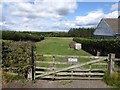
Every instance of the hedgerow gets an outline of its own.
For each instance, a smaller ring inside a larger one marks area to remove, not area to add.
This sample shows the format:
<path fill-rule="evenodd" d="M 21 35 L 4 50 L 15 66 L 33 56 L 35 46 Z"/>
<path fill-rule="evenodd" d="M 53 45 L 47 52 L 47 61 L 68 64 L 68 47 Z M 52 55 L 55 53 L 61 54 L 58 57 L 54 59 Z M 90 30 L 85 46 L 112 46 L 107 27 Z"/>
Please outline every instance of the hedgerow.
<path fill-rule="evenodd" d="M 27 78 L 27 76 L 31 66 L 31 60 L 30 62 L 31 58 L 30 56 L 31 54 L 31 46 L 33 46 L 33 43 L 31 42 L 26 42 L 20 41 L 16 42 L 10 41 L 6 42 L 8 41 L 3 41 L 2 44 L 2 67 L 4 72 L 10 72 L 15 73 L 24 78 Z"/>
<path fill-rule="evenodd" d="M 97 51 L 99 51 L 101 55 L 107 55 L 109 53 L 116 53 L 116 56 L 119 57 L 120 55 L 120 40 L 118 39 L 90 39 L 78 38 L 79 37 L 72 39 L 77 42 L 82 44 L 82 49 L 94 55 L 98 54 L 97 53 Z"/>
<path fill-rule="evenodd" d="M 34 42 L 39 41 L 40 41 L 44 39 L 45 38 L 41 35 L 34 34 L 30 33 L 19 32 L 13 31 L 2 31 L 2 39 L 4 40 L 8 40 L 21 41 L 36 41 Z"/>

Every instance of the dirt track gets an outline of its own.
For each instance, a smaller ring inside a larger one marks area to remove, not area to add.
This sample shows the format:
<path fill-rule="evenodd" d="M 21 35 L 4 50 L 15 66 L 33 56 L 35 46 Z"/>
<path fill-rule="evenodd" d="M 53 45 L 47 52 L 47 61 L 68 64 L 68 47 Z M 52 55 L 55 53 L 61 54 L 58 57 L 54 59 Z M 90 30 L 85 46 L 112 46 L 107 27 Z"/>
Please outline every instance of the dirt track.
<path fill-rule="evenodd" d="M 106 85 L 103 81 L 99 80 L 81 80 L 67 81 L 50 81 L 44 80 L 41 80 L 37 81 L 37 82 L 33 84 L 32 82 L 28 82 L 27 84 L 20 83 L 16 81 L 17 82 L 13 82 L 9 84 L 4 84 L 3 82 L 3 87 L 6 88 L 110 88 L 110 87 Z"/>

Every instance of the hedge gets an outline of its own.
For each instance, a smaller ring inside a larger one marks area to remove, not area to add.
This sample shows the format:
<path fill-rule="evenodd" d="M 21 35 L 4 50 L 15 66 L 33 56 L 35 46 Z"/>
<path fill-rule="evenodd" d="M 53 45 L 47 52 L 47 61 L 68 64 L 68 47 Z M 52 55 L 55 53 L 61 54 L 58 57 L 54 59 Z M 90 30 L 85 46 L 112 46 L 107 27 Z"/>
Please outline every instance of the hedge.
<path fill-rule="evenodd" d="M 44 39 L 45 38 L 41 35 L 34 34 L 30 33 L 19 32 L 13 31 L 2 31 L 2 39 L 4 40 L 8 40 L 21 41 L 36 41 L 34 42 L 39 41 L 40 41 Z"/>
<path fill-rule="evenodd" d="M 31 63 L 30 59 L 31 61 L 31 56 L 30 58 L 31 52 L 31 46 L 34 44 L 30 42 L 25 42 L 17 41 L 19 42 L 7 41 L 3 41 L 2 44 L 2 65 L 3 71 L 7 72 L 11 72 L 16 73 L 20 76 L 25 77 L 23 78 L 27 78 L 28 71 L 30 70 L 31 64 L 29 63 Z"/>
<path fill-rule="evenodd" d="M 98 50 L 102 56 L 103 54 L 103 56 L 108 54 L 109 53 L 116 53 L 116 56 L 119 57 L 120 57 L 120 40 L 118 39 L 92 39 L 78 38 L 79 37 L 72 39 L 77 42 L 82 44 L 82 49 L 94 55 L 98 54 L 97 53 Z"/>

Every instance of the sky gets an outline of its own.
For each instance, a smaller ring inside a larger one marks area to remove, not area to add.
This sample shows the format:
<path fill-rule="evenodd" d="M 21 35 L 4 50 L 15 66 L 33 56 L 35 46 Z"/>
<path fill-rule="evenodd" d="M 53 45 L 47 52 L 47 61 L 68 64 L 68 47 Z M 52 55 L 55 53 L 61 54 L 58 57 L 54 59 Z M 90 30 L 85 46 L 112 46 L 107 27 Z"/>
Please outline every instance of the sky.
<path fill-rule="evenodd" d="M 116 0 L 98 0 L 97 2 L 94 0 L 89 1 L 87 0 L 2 0 L 0 3 L 0 30 L 6 30 L 25 31 L 33 31 L 44 32 L 48 32 L 52 31 L 57 32 L 59 31 L 66 32 L 70 30 L 70 28 L 91 28 L 96 28 L 96 27 L 102 18 L 117 18 L 118 16 L 118 1 Z"/>

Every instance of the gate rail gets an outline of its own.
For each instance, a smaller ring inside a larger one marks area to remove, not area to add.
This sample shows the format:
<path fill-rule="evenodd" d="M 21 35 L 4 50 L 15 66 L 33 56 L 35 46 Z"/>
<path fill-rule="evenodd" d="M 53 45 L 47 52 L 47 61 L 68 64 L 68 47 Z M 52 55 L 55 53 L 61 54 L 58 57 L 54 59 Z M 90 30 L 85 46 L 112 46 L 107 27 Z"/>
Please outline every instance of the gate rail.
<path fill-rule="evenodd" d="M 36 54 L 36 56 L 51 57 L 53 58 L 53 61 L 36 61 L 37 63 L 44 64 L 44 63 L 53 64 L 53 67 L 49 68 L 45 67 L 40 67 L 36 66 L 35 75 L 36 80 L 37 78 L 42 79 L 102 79 L 102 77 L 104 74 L 105 70 L 108 70 L 106 69 L 92 69 L 91 66 L 93 64 L 99 65 L 103 65 L 107 66 L 107 64 L 105 63 L 100 63 L 98 62 L 104 61 L 109 57 L 105 57 L 91 56 L 81 56 L 65 55 L 51 55 L 43 54 L 45 55 L 40 54 Z M 56 60 L 55 62 L 55 57 L 68 57 L 66 58 L 70 57 L 81 58 L 86 58 L 95 59 L 95 60 L 84 63 L 77 63 L 76 65 L 72 65 L 66 68 L 62 68 L 62 69 L 55 68 L 55 65 L 58 64 L 70 64 L 67 62 L 59 62 Z M 89 68 L 87 69 L 84 68 L 80 69 L 80 67 L 86 66 L 84 65 L 89 65 Z M 96 77 L 97 76 L 99 77 Z"/>

